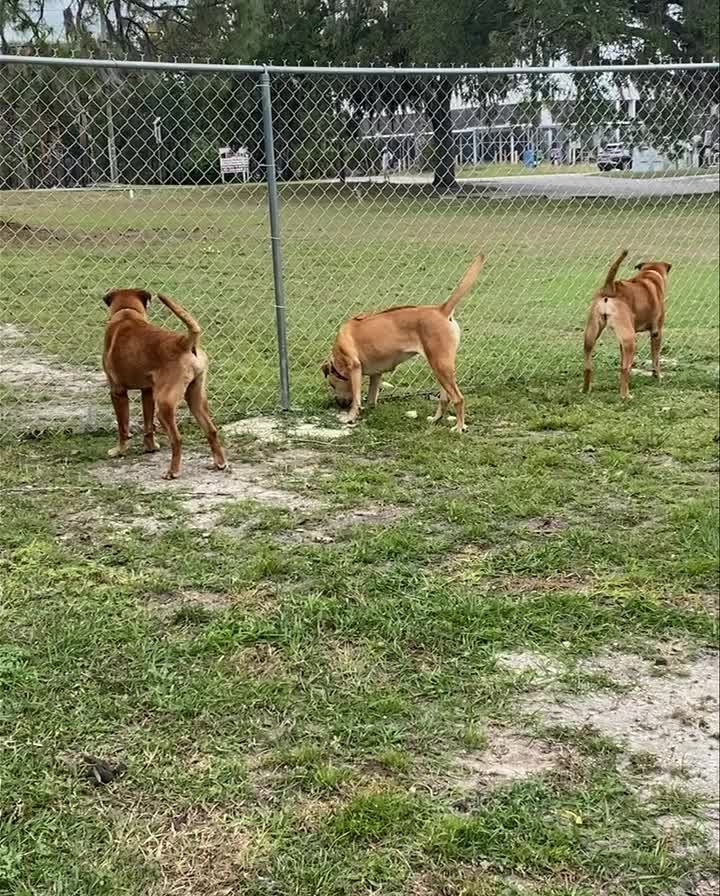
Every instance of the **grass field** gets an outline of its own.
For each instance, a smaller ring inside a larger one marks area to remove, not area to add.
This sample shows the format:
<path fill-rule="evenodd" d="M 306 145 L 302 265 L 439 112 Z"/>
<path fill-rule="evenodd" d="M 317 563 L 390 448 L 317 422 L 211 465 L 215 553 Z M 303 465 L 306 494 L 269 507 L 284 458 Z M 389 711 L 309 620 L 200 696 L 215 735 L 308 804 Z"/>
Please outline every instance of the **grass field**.
<path fill-rule="evenodd" d="M 716 373 L 719 310 L 717 272 L 718 216 L 716 195 L 655 203 L 600 200 L 570 202 L 523 196 L 511 202 L 474 197 L 438 199 L 413 190 L 390 187 L 363 193 L 326 186 L 310 189 L 286 187 L 282 215 L 291 377 L 295 405 L 318 408 L 326 397 L 319 370 L 338 325 L 350 313 L 389 305 L 441 300 L 452 290 L 475 252 L 482 249 L 489 257 L 475 292 L 458 310 L 464 338 L 459 359 L 460 382 L 483 390 L 502 382 L 577 379 L 581 337 L 588 300 L 620 246 L 627 243 L 634 259 L 652 254 L 673 261 L 666 353 L 702 376 Z M 219 419 L 232 419 L 249 410 L 274 407 L 277 394 L 273 295 L 264 191 L 255 187 L 192 189 L 137 189 L 132 200 L 127 192 L 4 194 L 2 217 L 26 228 L 5 239 L 0 297 L 0 322 L 19 326 L 31 349 L 97 370 L 105 308 L 99 298 L 106 289 L 131 283 L 166 291 L 188 306 L 204 326 L 203 342 L 212 358 L 211 393 Z M 431 386 L 422 364 L 400 368 L 392 379 L 397 388 Z M 616 350 L 608 338 L 599 355 L 616 365 Z"/>
<path fill-rule="evenodd" d="M 223 475 L 203 471 L 206 449 L 187 425 L 185 478 L 167 484 L 158 478 L 167 454 L 107 461 L 108 433 L 0 438 L 0 893 L 22 896 L 704 896 L 717 893 L 717 664 L 718 563 L 717 222 L 707 199 L 658 205 L 467 202 L 401 197 L 330 199 L 312 192 L 287 196 L 283 207 L 294 393 L 322 428 L 335 426 L 316 367 L 337 323 L 352 309 L 444 296 L 478 245 L 489 253 L 481 284 L 462 309 L 461 381 L 466 385 L 470 430 L 463 439 L 424 421 L 434 406 L 422 395 L 383 403 L 343 437 L 329 441 L 299 413 L 224 430 L 232 471 Z M 4 196 L 2 215 L 26 226 L 5 239 L 0 312 L 16 372 L 52 371 L 67 387 L 96 367 L 105 310 L 98 297 L 106 287 L 134 281 L 175 294 L 201 319 L 213 363 L 213 399 L 223 420 L 275 398 L 275 363 L 266 225 L 260 192 L 206 190 L 190 194 Z M 614 346 L 601 351 L 596 389 L 588 399 L 578 394 L 578 339 L 587 297 L 620 243 L 673 260 L 665 381 L 633 377 L 634 401 L 619 404 Z M 44 386 L 1 381 L 0 400 L 11 423 Z M 408 370 L 395 384 L 424 384 Z M 94 771 L 114 780 L 95 787 Z"/>

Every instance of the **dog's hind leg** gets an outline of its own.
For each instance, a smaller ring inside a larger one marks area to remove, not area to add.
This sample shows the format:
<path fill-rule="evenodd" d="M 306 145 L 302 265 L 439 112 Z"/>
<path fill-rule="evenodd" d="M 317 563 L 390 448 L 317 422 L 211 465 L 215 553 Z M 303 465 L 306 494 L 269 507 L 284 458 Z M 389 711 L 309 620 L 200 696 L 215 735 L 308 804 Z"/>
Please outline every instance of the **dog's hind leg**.
<path fill-rule="evenodd" d="M 609 319 L 609 323 L 615 334 L 620 348 L 621 369 L 620 374 L 620 398 L 625 400 L 631 397 L 629 387 L 631 371 L 635 357 L 636 345 L 636 336 L 633 319 L 629 312 L 623 309 L 618 311 L 613 317 Z"/>
<path fill-rule="evenodd" d="M 118 432 L 118 439 L 117 446 L 108 451 L 108 456 L 113 458 L 126 456 L 129 439 L 129 398 L 126 390 L 122 389 L 111 389 L 111 398 L 116 417 Z"/>
<path fill-rule="evenodd" d="M 158 447 L 155 437 L 155 405 L 153 391 L 152 389 L 142 389 L 142 396 L 143 423 L 144 433 L 144 452 L 149 453 L 157 451 Z"/>
<path fill-rule="evenodd" d="M 176 419 L 176 411 L 177 405 L 173 401 L 158 399 L 158 413 L 160 421 L 167 434 L 171 447 L 171 460 L 167 471 L 163 475 L 163 479 L 173 479 L 179 477 L 181 470 L 182 442 Z"/>
<path fill-rule="evenodd" d="M 606 320 L 601 314 L 591 311 L 586 326 L 584 336 L 584 371 L 583 392 L 588 393 L 591 389 L 593 377 L 593 353 L 596 342 L 606 326 Z"/>
<path fill-rule="evenodd" d="M 372 408 L 376 406 L 378 401 L 382 380 L 382 374 L 375 374 L 370 377 L 368 395 L 368 406 Z"/>
<path fill-rule="evenodd" d="M 651 346 L 652 368 L 652 374 L 655 379 L 660 380 L 661 376 L 660 367 L 660 356 L 662 341 L 662 332 L 660 328 L 654 329 L 651 332 Z"/>
<path fill-rule="evenodd" d="M 447 398 L 453 403 L 456 415 L 456 424 L 453 428 L 456 432 L 461 433 L 466 431 L 464 412 L 464 398 L 457 385 L 454 367 L 446 362 L 431 361 L 428 359 L 441 389 L 439 412 L 443 403 L 443 395 L 445 399 L 445 407 L 447 407 Z"/>
<path fill-rule="evenodd" d="M 434 416 L 427 418 L 429 422 L 436 424 L 442 420 L 446 411 L 450 400 L 447 393 L 441 386 L 438 406 L 434 415 Z"/>
<path fill-rule="evenodd" d="M 203 430 L 208 440 L 212 452 L 214 468 L 221 470 L 226 469 L 227 464 L 223 448 L 218 437 L 218 431 L 211 416 L 206 394 L 205 373 L 203 372 L 194 380 L 188 386 L 185 394 L 185 398 L 189 408 L 199 425 Z"/>
<path fill-rule="evenodd" d="M 157 410 L 158 418 L 169 439 L 171 448 L 171 460 L 167 471 L 163 475 L 163 479 L 174 479 L 180 475 L 181 469 L 182 439 L 176 421 L 176 410 L 185 389 L 182 373 L 178 371 L 166 370 L 167 377 L 162 381 L 154 383 L 154 394 Z"/>
<path fill-rule="evenodd" d="M 631 371 L 635 355 L 636 345 L 635 333 L 631 328 L 630 331 L 623 329 L 617 333 L 620 344 L 621 363 L 620 382 L 620 396 L 624 401 L 630 398 L 629 384 Z"/>

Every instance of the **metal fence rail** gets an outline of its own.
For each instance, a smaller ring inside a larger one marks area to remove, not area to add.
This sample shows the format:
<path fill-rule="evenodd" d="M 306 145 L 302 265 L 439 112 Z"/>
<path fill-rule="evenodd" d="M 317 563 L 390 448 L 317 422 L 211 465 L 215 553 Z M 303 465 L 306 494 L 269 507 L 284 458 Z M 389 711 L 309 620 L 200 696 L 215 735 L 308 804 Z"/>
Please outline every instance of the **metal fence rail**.
<path fill-rule="evenodd" d="M 338 325 L 351 314 L 392 305 L 440 301 L 448 294 L 477 249 L 489 257 L 476 290 L 458 310 L 463 333 L 458 372 L 465 388 L 526 379 L 577 379 L 586 303 L 618 249 L 627 244 L 635 260 L 658 256 L 673 262 L 666 346 L 669 369 L 691 367 L 706 374 L 718 364 L 718 241 L 719 85 L 717 64 L 539 69 L 370 69 L 221 65 L 2 56 L 0 77 L 0 433 L 110 425 L 111 416 L 100 369 L 105 290 L 132 285 L 172 294 L 200 320 L 211 363 L 211 400 L 218 420 L 278 407 L 316 408 L 325 398 L 319 367 Z M 423 364 L 408 364 L 390 377 L 395 395 L 433 387 Z M 615 365 L 615 349 L 609 341 L 603 355 Z M 168 320 L 151 305 L 152 319 Z"/>

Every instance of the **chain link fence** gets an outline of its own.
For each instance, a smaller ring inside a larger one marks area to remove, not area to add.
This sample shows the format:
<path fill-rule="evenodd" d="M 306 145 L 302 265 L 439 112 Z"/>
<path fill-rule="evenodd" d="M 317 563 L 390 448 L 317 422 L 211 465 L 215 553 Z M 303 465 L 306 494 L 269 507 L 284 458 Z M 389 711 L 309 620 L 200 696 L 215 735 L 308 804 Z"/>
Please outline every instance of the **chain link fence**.
<path fill-rule="evenodd" d="M 718 246 L 719 83 L 717 64 L 580 69 L 470 70 L 372 70 L 161 64 L 5 56 L 0 63 L 0 432 L 39 432 L 53 428 L 99 428 L 113 424 L 100 363 L 105 309 L 100 297 L 111 288 L 135 286 L 170 294 L 199 320 L 210 359 L 210 403 L 219 422 L 284 405 L 312 410 L 327 401 L 320 369 L 340 322 L 355 313 L 394 305 L 437 302 L 447 297 L 477 250 L 488 256 L 477 287 L 458 309 L 463 338 L 458 361 L 460 383 L 467 393 L 509 382 L 566 380 L 573 390 L 581 378 L 582 332 L 588 301 L 620 247 L 627 246 L 636 261 L 653 257 L 673 262 L 665 343 L 668 365 L 706 372 L 718 369 Z M 432 390 L 432 379 L 422 363 L 412 363 L 389 376 L 393 394 Z M 615 388 L 616 347 L 606 338 L 598 371 Z M 153 320 L 175 326 L 159 303 L 148 310 Z"/>

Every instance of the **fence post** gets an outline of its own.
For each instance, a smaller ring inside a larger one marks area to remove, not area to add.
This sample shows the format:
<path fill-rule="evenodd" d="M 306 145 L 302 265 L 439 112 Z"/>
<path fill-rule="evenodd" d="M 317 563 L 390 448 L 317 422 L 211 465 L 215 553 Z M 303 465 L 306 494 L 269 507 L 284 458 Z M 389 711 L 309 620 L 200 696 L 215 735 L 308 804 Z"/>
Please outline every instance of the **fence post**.
<path fill-rule="evenodd" d="M 279 212 L 279 204 L 275 158 L 272 111 L 271 85 L 269 72 L 265 70 L 260 75 L 260 83 L 262 102 L 265 156 L 272 257 L 275 304 L 276 332 L 279 361 L 280 387 L 280 402 L 282 410 L 286 411 L 290 410 L 289 369 L 287 343 L 286 312 L 282 265 L 282 254 Z"/>

